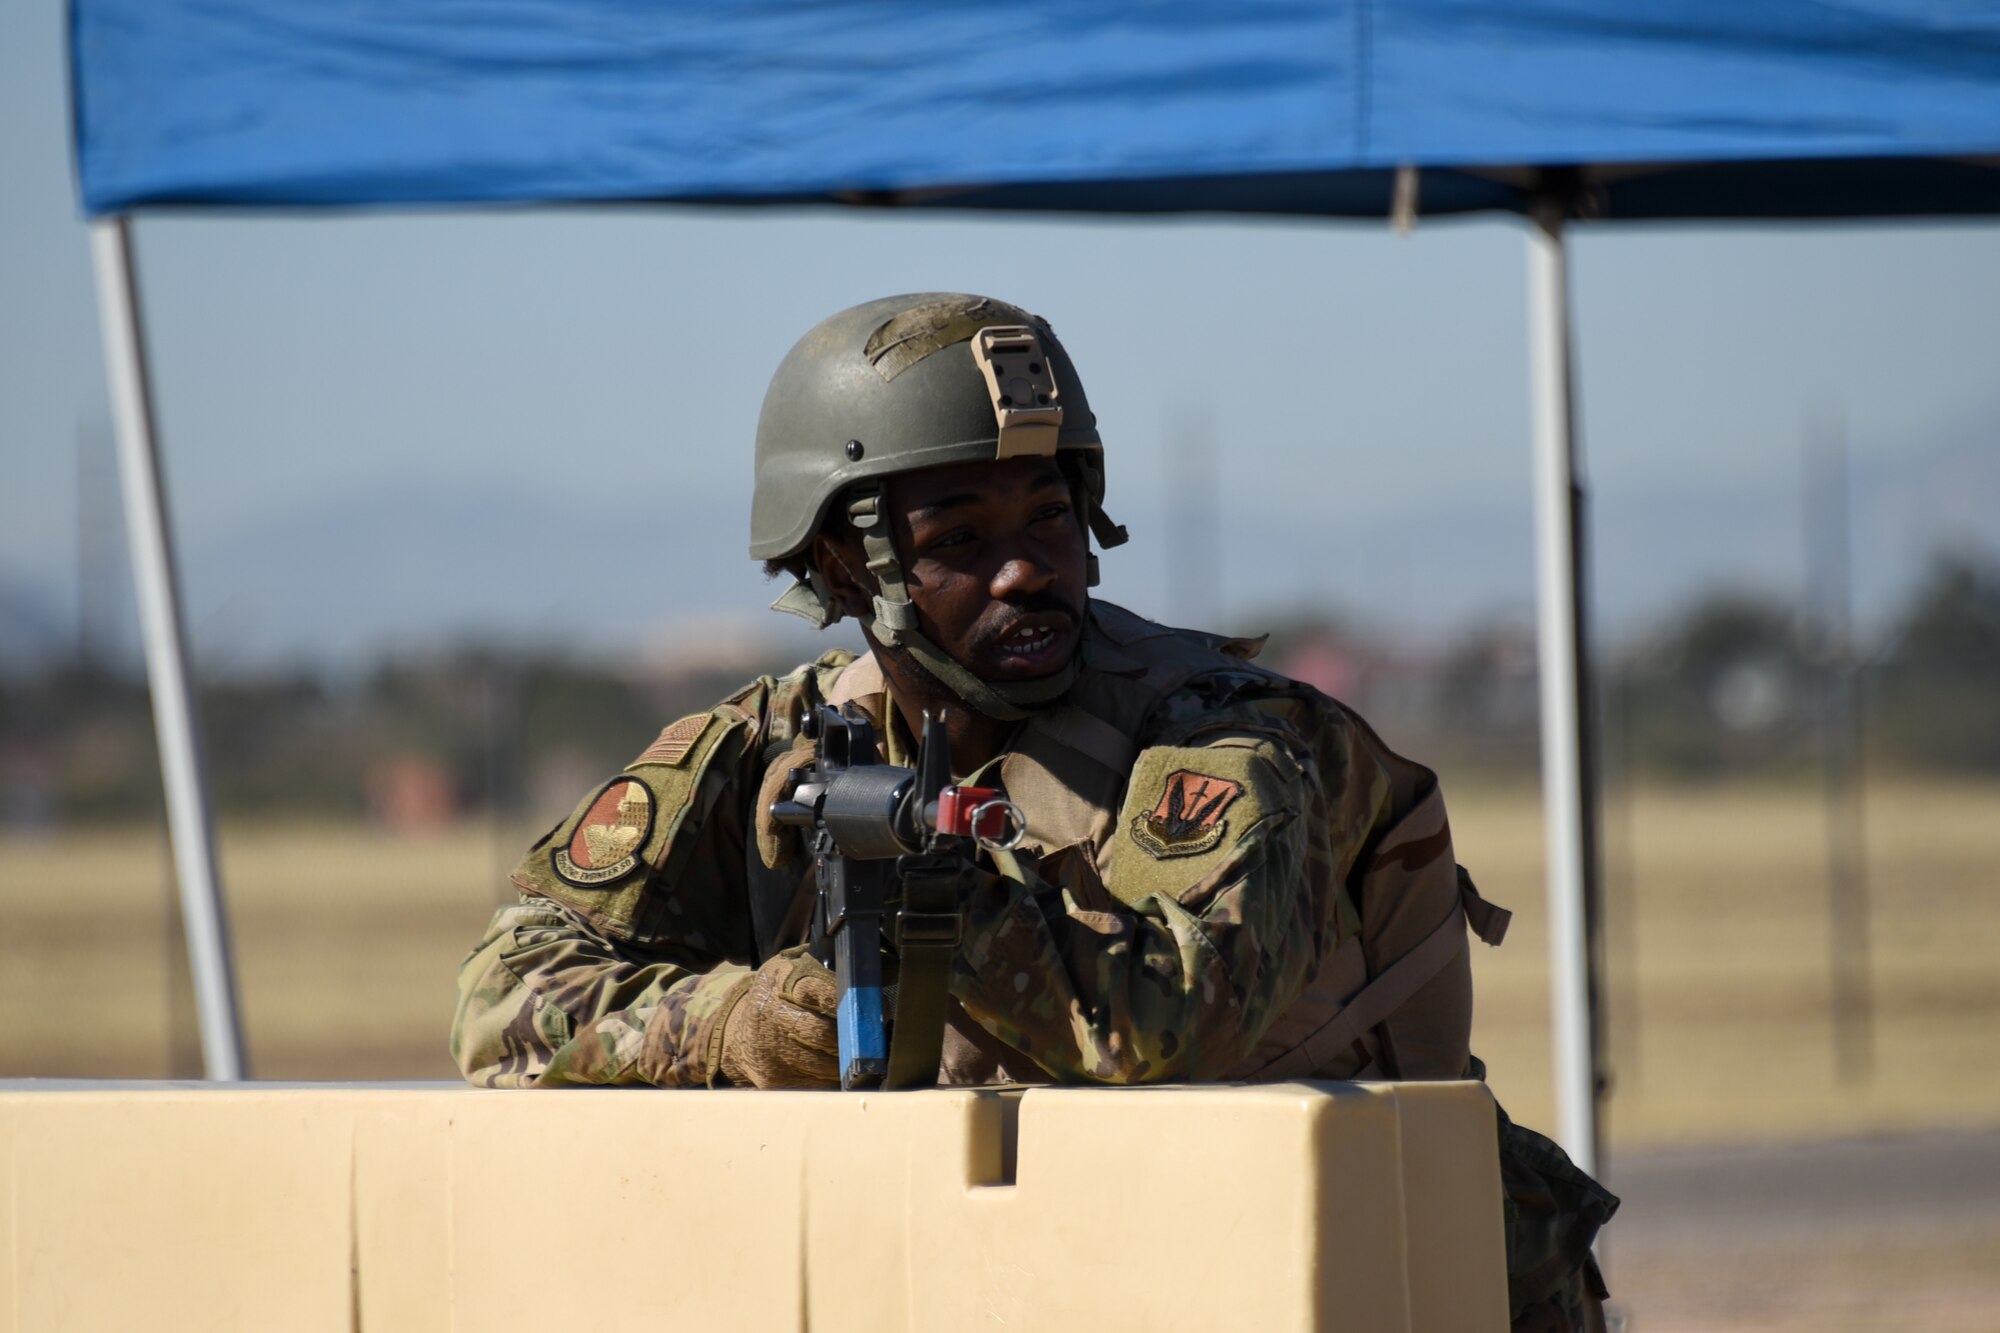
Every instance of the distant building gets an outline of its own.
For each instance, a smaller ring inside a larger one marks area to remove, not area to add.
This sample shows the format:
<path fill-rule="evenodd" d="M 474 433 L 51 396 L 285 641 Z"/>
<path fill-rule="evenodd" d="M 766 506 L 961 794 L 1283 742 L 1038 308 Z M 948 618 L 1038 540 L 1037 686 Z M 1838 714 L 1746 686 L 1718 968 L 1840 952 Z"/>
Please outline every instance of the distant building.
<path fill-rule="evenodd" d="M 364 783 L 370 816 L 376 824 L 391 831 L 410 833 L 435 831 L 452 823 L 458 816 L 459 804 L 452 780 L 443 763 L 432 755 L 406 754 L 382 758 L 369 766 Z"/>

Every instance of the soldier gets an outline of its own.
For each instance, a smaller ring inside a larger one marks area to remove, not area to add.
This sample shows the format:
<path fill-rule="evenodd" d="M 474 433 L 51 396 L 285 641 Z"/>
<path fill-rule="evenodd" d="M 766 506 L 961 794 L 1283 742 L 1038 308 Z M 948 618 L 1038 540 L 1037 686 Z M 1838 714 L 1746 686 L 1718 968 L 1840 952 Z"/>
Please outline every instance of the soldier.
<path fill-rule="evenodd" d="M 875 301 L 831 316 L 794 346 L 768 388 L 758 429 L 750 554 L 792 581 L 775 605 L 824 626 L 849 615 L 862 623 L 868 653 L 835 652 L 673 724 L 531 849 L 512 877 L 521 901 L 501 910 L 462 968 L 452 1050 L 468 1080 L 483 1086 L 836 1087 L 833 978 L 803 949 L 814 899 L 810 857 L 770 812 L 790 771 L 811 757 L 800 721 L 821 702 L 860 709 L 884 739 L 884 762 L 906 764 L 924 712 L 944 713 L 953 772 L 1002 789 L 1026 821 L 1023 845 L 965 867 L 939 1077 L 942 1083 L 1474 1078 L 1468 929 L 1497 944 L 1506 922 L 1457 865 L 1435 775 L 1394 753 L 1350 710 L 1253 662 L 1261 642 L 1164 627 L 1092 596 L 1097 555 L 1127 537 L 1104 513 L 1103 444 L 1077 372 L 1046 322 L 1006 303 L 966 295 L 924 294 Z M 1564 1327 L 1593 1304 L 1587 1246 L 1616 1203 L 1542 1138 L 1503 1128 L 1517 1316 Z"/>

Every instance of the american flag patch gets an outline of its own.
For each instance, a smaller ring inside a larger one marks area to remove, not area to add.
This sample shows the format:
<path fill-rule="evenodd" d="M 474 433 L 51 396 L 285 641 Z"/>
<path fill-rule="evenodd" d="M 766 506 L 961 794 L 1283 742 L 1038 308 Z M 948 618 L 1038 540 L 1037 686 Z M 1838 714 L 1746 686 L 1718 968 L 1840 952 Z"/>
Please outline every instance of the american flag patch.
<path fill-rule="evenodd" d="M 702 713 L 682 718 L 664 729 L 657 739 L 635 758 L 627 768 L 645 764 L 680 765 L 703 734 L 712 720 L 712 714 Z"/>

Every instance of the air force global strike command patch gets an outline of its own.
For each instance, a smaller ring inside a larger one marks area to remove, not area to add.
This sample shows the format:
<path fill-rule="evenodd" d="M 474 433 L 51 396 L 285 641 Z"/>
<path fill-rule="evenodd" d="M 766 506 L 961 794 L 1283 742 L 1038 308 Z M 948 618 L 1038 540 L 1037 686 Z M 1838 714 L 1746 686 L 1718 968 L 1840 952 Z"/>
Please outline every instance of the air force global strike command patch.
<path fill-rule="evenodd" d="M 552 868 L 563 881 L 580 888 L 596 888 L 615 882 L 636 867 L 638 851 L 651 831 L 654 815 L 654 799 L 645 784 L 633 778 L 617 778 L 607 784 L 593 800 L 568 841 L 551 852 Z"/>
<path fill-rule="evenodd" d="M 1158 801 L 1151 813 L 1134 816 L 1130 835 L 1141 848 L 1156 859 L 1197 855 L 1216 847 L 1228 829 L 1222 815 L 1244 790 L 1239 782 L 1180 768 L 1167 775 Z"/>

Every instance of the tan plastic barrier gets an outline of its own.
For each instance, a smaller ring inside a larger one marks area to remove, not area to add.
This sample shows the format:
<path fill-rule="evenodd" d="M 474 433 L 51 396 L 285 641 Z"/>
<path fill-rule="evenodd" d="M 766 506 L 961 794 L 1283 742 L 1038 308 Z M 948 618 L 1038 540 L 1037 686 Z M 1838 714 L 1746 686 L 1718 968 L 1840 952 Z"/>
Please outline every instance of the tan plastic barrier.
<path fill-rule="evenodd" d="M 1477 1083 L 858 1094 L 721 1092 L 482 1092 L 459 1088 L 68 1085 L 0 1084 L 0 1333 L 58 1330 L 648 1330 L 1254 1329 L 1478 1332 L 1506 1327 L 1501 1209 L 1491 1099 Z"/>

